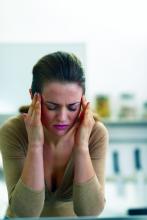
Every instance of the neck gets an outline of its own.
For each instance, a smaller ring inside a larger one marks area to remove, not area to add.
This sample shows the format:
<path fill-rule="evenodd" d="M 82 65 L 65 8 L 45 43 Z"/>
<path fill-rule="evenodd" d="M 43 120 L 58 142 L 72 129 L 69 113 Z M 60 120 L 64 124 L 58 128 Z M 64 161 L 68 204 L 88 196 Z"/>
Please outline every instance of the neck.
<path fill-rule="evenodd" d="M 61 138 L 62 137 L 56 136 L 54 133 L 50 132 L 45 126 L 43 127 L 44 131 L 45 139 L 47 142 L 48 143 L 53 143 L 54 145 L 55 147 L 59 141 Z"/>

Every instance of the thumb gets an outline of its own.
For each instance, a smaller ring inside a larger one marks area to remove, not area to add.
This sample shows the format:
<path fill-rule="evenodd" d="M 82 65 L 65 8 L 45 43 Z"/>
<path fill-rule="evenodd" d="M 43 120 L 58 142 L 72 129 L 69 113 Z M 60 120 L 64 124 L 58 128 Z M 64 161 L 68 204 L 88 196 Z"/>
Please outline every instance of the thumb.
<path fill-rule="evenodd" d="M 76 132 L 77 128 L 78 128 L 79 124 L 80 123 L 76 122 L 74 124 L 67 134 L 70 135 Z"/>
<path fill-rule="evenodd" d="M 22 113 L 22 117 L 24 121 L 26 121 L 27 115 L 27 113 Z"/>

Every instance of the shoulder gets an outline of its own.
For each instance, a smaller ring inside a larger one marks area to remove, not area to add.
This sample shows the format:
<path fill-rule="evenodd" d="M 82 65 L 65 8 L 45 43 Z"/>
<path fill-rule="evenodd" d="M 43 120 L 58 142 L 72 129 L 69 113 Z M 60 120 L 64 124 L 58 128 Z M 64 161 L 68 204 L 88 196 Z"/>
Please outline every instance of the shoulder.
<path fill-rule="evenodd" d="M 3 155 L 7 156 L 8 157 L 19 156 L 20 158 L 20 149 L 23 155 L 27 145 L 27 134 L 25 126 L 23 119 L 21 115 L 19 115 L 10 118 L 4 122 L 0 129 L 0 149 Z"/>
<path fill-rule="evenodd" d="M 6 132 L 10 131 L 11 130 L 20 130 L 18 129 L 23 128 L 25 127 L 22 116 L 20 115 L 16 115 L 18 116 L 14 116 L 9 118 L 1 125 L 0 130 L 0 134 Z"/>
<path fill-rule="evenodd" d="M 23 119 L 21 115 L 16 116 L 12 117 L 11 117 L 6 120 L 2 125 L 0 128 L 0 143 L 1 145 L 6 143 L 21 142 L 25 139 L 24 138 L 26 139 L 27 135 L 25 125 Z"/>
<path fill-rule="evenodd" d="M 93 138 L 100 139 L 104 137 L 108 137 L 108 131 L 105 125 L 100 121 L 96 121 L 92 130 L 91 135 L 90 137 Z"/>
<path fill-rule="evenodd" d="M 91 133 L 89 141 L 89 148 L 91 157 L 94 158 L 97 156 L 95 155 L 100 155 L 105 154 L 106 150 L 106 149 L 108 145 L 109 136 L 108 131 L 104 124 L 102 122 L 98 121 L 96 121 Z"/>

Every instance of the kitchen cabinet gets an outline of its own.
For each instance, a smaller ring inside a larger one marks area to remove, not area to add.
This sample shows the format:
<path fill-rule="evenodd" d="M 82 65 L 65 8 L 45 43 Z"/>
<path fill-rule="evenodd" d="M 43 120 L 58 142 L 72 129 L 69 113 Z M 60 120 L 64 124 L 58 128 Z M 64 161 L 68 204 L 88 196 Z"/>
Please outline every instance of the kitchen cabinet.
<path fill-rule="evenodd" d="M 147 161 L 146 157 L 147 153 L 147 121 L 143 120 L 127 121 L 123 120 L 119 121 L 113 121 L 103 120 L 104 123 L 108 130 L 109 134 L 109 143 L 106 164 L 106 208 L 103 215 L 109 213 L 121 215 L 126 214 L 129 208 L 138 208 L 147 207 Z"/>

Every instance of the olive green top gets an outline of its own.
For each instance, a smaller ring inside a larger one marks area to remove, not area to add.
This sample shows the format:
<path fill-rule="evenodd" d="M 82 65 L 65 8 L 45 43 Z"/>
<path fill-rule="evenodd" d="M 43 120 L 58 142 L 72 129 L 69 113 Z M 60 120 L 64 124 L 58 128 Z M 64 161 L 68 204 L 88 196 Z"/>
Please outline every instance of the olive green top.
<path fill-rule="evenodd" d="M 27 152 L 28 144 L 27 134 L 24 122 L 21 115 L 8 119 L 3 125 L 0 130 L 0 148 L 2 155 L 4 172 L 8 194 L 9 203 L 6 215 L 9 217 L 23 217 L 56 216 L 74 216 L 72 215 L 84 216 L 99 215 L 103 210 L 105 202 L 104 192 L 106 152 L 108 141 L 108 133 L 106 128 L 101 122 L 97 121 L 94 126 L 89 139 L 89 152 L 96 175 L 86 182 L 81 184 L 77 184 L 74 182 L 73 169 L 74 169 L 73 162 L 73 158 L 70 159 L 66 168 L 61 186 L 54 192 L 52 192 L 46 187 L 41 191 L 33 190 L 22 182 L 21 175 Z"/>

